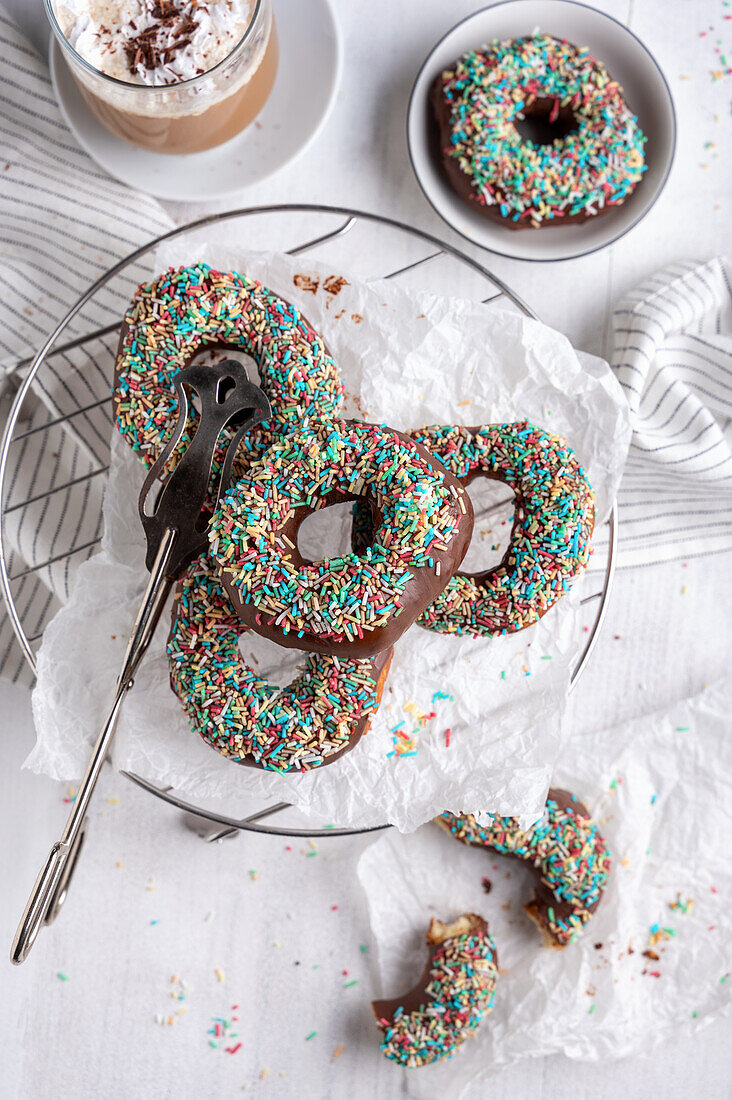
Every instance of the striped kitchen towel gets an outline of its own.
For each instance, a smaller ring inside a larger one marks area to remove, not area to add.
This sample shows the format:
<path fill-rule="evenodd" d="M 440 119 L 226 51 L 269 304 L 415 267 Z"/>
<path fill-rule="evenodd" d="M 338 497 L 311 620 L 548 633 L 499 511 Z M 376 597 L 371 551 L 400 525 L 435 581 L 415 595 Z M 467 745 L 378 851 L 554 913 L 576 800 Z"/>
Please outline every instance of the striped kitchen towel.
<path fill-rule="evenodd" d="M 620 302 L 613 315 L 614 339 L 613 365 L 629 400 L 633 436 L 619 495 L 620 567 L 637 566 L 719 552 L 732 548 L 732 292 L 724 261 L 718 258 L 705 262 L 673 263 L 644 282 Z"/>
<path fill-rule="evenodd" d="M 58 321 L 88 286 L 124 255 L 172 226 L 170 218 L 154 199 L 135 192 L 108 176 L 80 149 L 59 113 L 46 65 L 0 7 L 0 46 L 3 56 L 0 84 L 0 403 L 4 413 L 28 361 Z M 26 408 L 11 453 L 6 486 L 4 531 L 15 602 L 28 635 L 39 633 L 60 601 L 67 597 L 78 565 L 94 551 L 101 529 L 101 476 L 85 482 L 84 477 L 107 466 L 109 446 L 109 409 L 105 406 L 78 413 L 108 395 L 116 339 L 113 335 L 49 360 Z M 101 328 L 121 316 L 134 287 L 148 272 L 138 265 L 104 289 L 72 323 L 63 339 Z M 0 612 L 0 677 L 27 681 L 31 676 L 6 616 Z M 50 417 L 54 421 L 73 413 L 73 421 L 41 430 Z M 60 548 L 79 547 L 69 560 L 55 560 Z"/>

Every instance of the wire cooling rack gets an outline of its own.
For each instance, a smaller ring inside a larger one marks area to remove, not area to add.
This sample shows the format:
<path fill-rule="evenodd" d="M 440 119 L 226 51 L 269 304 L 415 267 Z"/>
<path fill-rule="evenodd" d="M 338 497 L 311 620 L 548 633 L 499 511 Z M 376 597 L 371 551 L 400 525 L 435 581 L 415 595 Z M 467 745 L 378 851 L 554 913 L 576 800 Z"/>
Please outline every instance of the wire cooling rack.
<path fill-rule="evenodd" d="M 130 287 L 153 272 L 156 249 L 167 242 L 185 239 L 193 254 L 196 241 L 208 242 L 212 234 L 245 231 L 248 246 L 330 261 L 364 278 L 398 279 L 402 284 L 481 301 L 488 310 L 498 302 L 535 319 L 536 315 L 507 284 L 476 260 L 446 242 L 411 226 L 376 214 L 347 208 L 304 204 L 288 204 L 239 209 L 207 216 L 163 234 L 127 256 L 96 281 L 66 314 L 33 359 L 20 362 L 14 376 L 22 379 L 10 410 L 0 450 L 0 584 L 14 632 L 30 667 L 35 675 L 37 647 L 53 610 L 50 597 L 39 618 L 36 610 L 32 622 L 21 590 L 31 575 L 49 578 L 52 570 L 64 569 L 91 556 L 102 539 L 99 507 L 85 530 L 94 537 L 79 537 L 79 523 L 73 530 L 56 532 L 53 555 L 19 569 L 10 547 L 9 522 L 17 529 L 30 506 L 44 508 L 53 496 L 63 492 L 69 512 L 87 505 L 91 484 L 105 478 L 109 468 L 108 443 L 112 421 L 112 386 L 115 344 L 121 320 L 92 328 L 94 314 L 110 312 L 109 299 L 129 297 Z M 133 773 L 122 772 L 133 783 L 187 814 L 188 823 L 209 841 L 244 830 L 281 836 L 328 837 L 361 834 L 389 827 L 384 825 L 358 829 L 279 827 L 263 821 L 290 808 L 288 802 L 267 806 L 239 820 L 188 802 L 169 787 L 160 787 Z M 14 500 L 12 483 L 18 450 L 34 446 L 33 456 L 43 455 L 48 432 L 61 425 L 84 445 L 89 460 L 82 473 Z M 607 557 L 599 589 L 583 598 L 583 604 L 592 604 L 594 615 L 583 649 L 571 674 L 571 688 L 575 686 L 590 657 L 606 611 L 613 576 L 618 524 L 614 508 L 608 520 L 608 538 L 602 552 Z M 92 348 L 93 370 L 84 371 L 84 387 L 62 383 L 63 401 L 50 398 L 54 361 L 67 363 L 71 356 Z"/>

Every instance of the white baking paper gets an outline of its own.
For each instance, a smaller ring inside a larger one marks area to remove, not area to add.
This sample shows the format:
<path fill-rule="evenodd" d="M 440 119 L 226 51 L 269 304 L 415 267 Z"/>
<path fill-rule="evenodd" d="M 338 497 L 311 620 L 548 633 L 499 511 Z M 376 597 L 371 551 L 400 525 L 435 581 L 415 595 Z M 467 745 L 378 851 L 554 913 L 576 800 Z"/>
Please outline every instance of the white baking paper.
<path fill-rule="evenodd" d="M 169 684 L 164 644 L 170 622 L 166 614 L 122 711 L 114 747 L 114 765 L 173 787 L 194 799 L 225 799 L 228 813 L 243 813 L 253 798 L 281 799 L 322 820 L 355 827 L 390 822 L 409 832 L 444 808 L 483 809 L 528 817 L 539 814 L 562 739 L 562 717 L 571 668 L 583 644 L 578 608 L 586 578 L 581 578 L 570 594 L 535 626 L 517 635 L 491 640 L 444 637 L 414 627 L 399 641 L 382 705 L 358 748 L 333 765 L 302 775 L 279 776 L 242 768 L 221 757 L 194 734 Z M 346 413 L 404 429 L 428 423 L 483 423 L 527 418 L 567 436 L 587 469 L 598 496 L 598 522 L 605 516 L 616 490 L 629 438 L 625 401 L 605 362 L 577 355 L 563 336 L 510 310 L 490 310 L 479 303 L 407 291 L 390 282 L 338 281 L 338 273 L 288 257 L 217 250 L 205 260 L 248 272 L 296 303 L 322 332 L 339 365 L 347 392 Z M 112 688 L 144 583 L 143 540 L 137 516 L 137 496 L 144 476 L 141 464 L 114 432 L 111 471 L 105 499 L 103 552 L 81 567 L 73 596 L 48 627 L 38 657 L 38 679 L 33 701 L 38 739 L 27 766 L 65 780 L 80 775 Z M 248 635 L 247 646 L 278 683 L 286 683 L 294 655 Z M 510 507 L 475 521 L 485 554 L 510 532 Z M 328 543 L 345 545 L 348 520 L 342 510 L 338 523 L 331 522 Z M 158 266 L 197 260 L 168 248 Z M 407 756 L 393 751 L 405 733 L 415 740 Z M 317 537 L 312 556 L 322 556 L 324 547 Z"/>
<path fill-rule="evenodd" d="M 407 837 L 390 830 L 363 853 L 358 867 L 378 948 L 377 996 L 397 996 L 413 985 L 426 961 L 424 935 L 432 913 L 447 921 L 465 910 L 486 917 L 497 947 L 500 973 L 494 1008 L 477 1033 L 451 1061 L 408 1071 L 394 1066 L 395 1077 L 402 1075 L 406 1095 L 421 1099 L 491 1095 L 479 1081 L 500 1066 L 525 1058 L 558 1053 L 589 1060 L 641 1053 L 678 1031 L 690 1032 L 730 1009 L 732 998 L 732 913 L 729 906 L 732 872 L 728 853 L 732 813 L 732 679 L 672 708 L 603 732 L 573 736 L 554 775 L 555 784 L 576 793 L 599 821 L 613 856 L 610 884 L 583 937 L 562 951 L 541 947 L 541 936 L 522 908 L 533 892 L 533 877 L 521 862 L 462 846 L 432 823 Z M 649 941 L 655 926 L 667 933 L 654 947 Z M 687 912 L 669 907 L 694 899 Z M 485 875 L 493 885 L 487 897 L 481 882 Z M 642 955 L 649 948 L 660 956 L 657 961 Z"/>

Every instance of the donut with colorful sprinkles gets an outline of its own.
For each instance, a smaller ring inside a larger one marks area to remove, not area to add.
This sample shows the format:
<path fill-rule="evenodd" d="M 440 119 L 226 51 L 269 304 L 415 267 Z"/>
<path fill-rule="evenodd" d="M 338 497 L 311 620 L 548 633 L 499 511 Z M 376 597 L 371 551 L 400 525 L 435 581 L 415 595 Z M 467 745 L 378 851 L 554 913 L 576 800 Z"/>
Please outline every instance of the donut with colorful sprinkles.
<path fill-rule="evenodd" d="M 167 650 L 172 687 L 183 705 L 194 731 L 222 755 L 237 763 L 283 773 L 306 771 L 329 764 L 354 748 L 367 729 L 371 715 L 377 710 L 391 658 L 391 650 L 383 651 L 374 658 L 351 659 L 309 654 L 301 672 L 292 683 L 281 689 L 271 684 L 244 661 L 237 642 L 246 630 L 233 609 L 206 554 L 193 562 L 177 585 Z"/>
<path fill-rule="evenodd" d="M 474 209 L 511 229 L 542 228 L 579 223 L 604 214 L 628 200 L 645 173 L 645 137 L 618 84 L 588 50 L 544 33 L 529 36 L 499 41 L 467 53 L 436 78 L 429 93 L 440 159 L 452 188 Z M 522 136 L 521 129 L 540 126 L 544 133 Z"/>
<path fill-rule="evenodd" d="M 392 646 L 450 581 L 470 543 L 473 515 L 469 497 L 461 485 L 423 446 L 390 428 L 354 421 L 312 421 L 279 438 L 222 499 L 209 527 L 210 547 L 235 610 L 249 627 L 283 645 L 342 656 L 366 656 Z M 330 504 L 363 499 L 371 509 L 375 535 L 363 551 L 310 563 L 301 557 L 297 545 L 298 529 L 307 515 Z"/>
<path fill-rule="evenodd" d="M 570 580 L 587 565 L 594 522 L 594 492 L 580 464 L 565 441 L 526 421 L 478 427 L 432 426 L 413 431 L 409 435 L 429 450 L 465 486 L 478 477 L 501 481 L 515 491 L 514 522 L 509 545 L 501 562 L 493 568 L 474 574 L 457 571 L 445 588 L 419 618 L 420 625 L 441 633 L 480 636 L 514 633 L 537 622 L 569 588 Z"/>
<path fill-rule="evenodd" d="M 479 825 L 473 815 L 442 814 L 435 822 L 461 842 L 524 860 L 531 866 L 538 880 L 534 897 L 526 906 L 526 911 L 542 932 L 546 946 L 562 948 L 578 938 L 598 906 L 608 882 L 611 862 L 606 843 L 585 805 L 567 790 L 550 789 L 542 818 L 527 830 L 522 830 L 517 819 L 497 816 L 487 825 Z"/>
<path fill-rule="evenodd" d="M 447 925 L 433 917 L 427 935 L 430 956 L 422 978 L 412 990 L 400 997 L 372 1002 L 372 1009 L 384 1036 L 379 1050 L 389 1059 L 405 1067 L 418 1067 L 452 1057 L 465 1040 L 477 1030 L 486 1015 L 492 1010 L 498 973 L 496 949 L 485 921 L 476 914 L 466 913 Z"/>
<path fill-rule="evenodd" d="M 114 406 L 118 429 L 147 467 L 153 464 L 166 442 L 175 420 L 178 402 L 172 379 L 204 350 L 221 348 L 242 351 L 255 360 L 260 376 L 259 384 L 271 402 L 273 417 L 250 434 L 238 452 L 235 471 L 241 473 L 272 439 L 312 411 L 326 418 L 337 413 L 342 399 L 342 384 L 334 361 L 320 336 L 296 307 L 253 279 L 232 271 L 222 273 L 201 262 L 186 267 L 172 268 L 154 280 L 139 287 L 124 318 L 117 355 L 114 388 Z M 183 448 L 190 440 L 191 430 L 181 442 Z"/>

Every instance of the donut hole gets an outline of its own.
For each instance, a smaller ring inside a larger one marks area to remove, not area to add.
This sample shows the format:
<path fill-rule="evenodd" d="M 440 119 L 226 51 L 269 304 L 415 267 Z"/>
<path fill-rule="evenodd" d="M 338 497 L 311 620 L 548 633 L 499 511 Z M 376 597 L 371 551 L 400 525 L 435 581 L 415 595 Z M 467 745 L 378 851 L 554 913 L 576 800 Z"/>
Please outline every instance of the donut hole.
<path fill-rule="evenodd" d="M 569 106 L 557 105 L 555 99 L 543 98 L 537 100 L 514 119 L 514 125 L 522 140 L 538 146 L 546 146 L 562 140 L 578 129 L 577 118 Z"/>
<path fill-rule="evenodd" d="M 249 630 L 240 635 L 238 641 L 238 648 L 243 660 L 258 676 L 281 689 L 288 686 L 298 675 L 308 657 L 306 652 L 294 649 L 285 648 L 276 643 Z"/>
<path fill-rule="evenodd" d="M 330 504 L 306 515 L 299 527 L 297 535 L 297 548 L 302 558 L 309 564 L 328 558 L 340 557 L 351 553 L 351 533 L 353 514 L 353 504 L 351 500 Z"/>
<path fill-rule="evenodd" d="M 510 541 L 515 510 L 515 494 L 505 483 L 485 477 L 479 477 L 469 482 L 467 489 L 474 511 L 474 525 L 471 541 L 460 568 L 460 573 L 477 574 L 497 566 L 504 557 Z"/>

